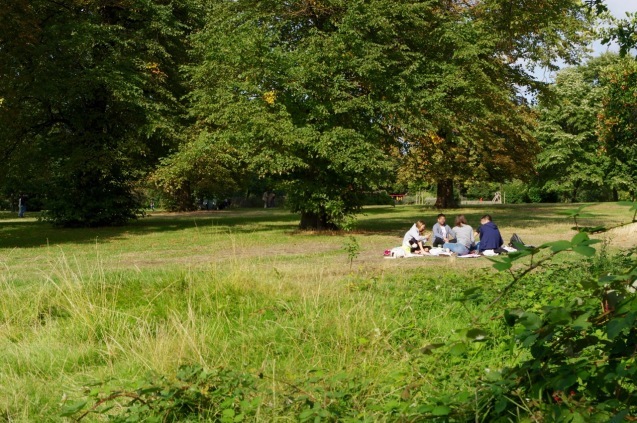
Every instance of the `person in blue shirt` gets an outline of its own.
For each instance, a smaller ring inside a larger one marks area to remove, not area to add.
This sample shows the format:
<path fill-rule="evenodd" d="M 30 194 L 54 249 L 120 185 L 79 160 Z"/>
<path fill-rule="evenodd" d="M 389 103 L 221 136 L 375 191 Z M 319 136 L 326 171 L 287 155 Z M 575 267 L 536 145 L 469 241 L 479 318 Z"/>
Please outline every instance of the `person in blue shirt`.
<path fill-rule="evenodd" d="M 492 218 L 488 213 L 481 218 L 481 225 L 478 230 L 480 239 L 478 250 L 480 254 L 487 250 L 492 250 L 496 253 L 500 252 L 501 247 L 504 243 L 500 232 L 496 224 L 492 222 Z"/>

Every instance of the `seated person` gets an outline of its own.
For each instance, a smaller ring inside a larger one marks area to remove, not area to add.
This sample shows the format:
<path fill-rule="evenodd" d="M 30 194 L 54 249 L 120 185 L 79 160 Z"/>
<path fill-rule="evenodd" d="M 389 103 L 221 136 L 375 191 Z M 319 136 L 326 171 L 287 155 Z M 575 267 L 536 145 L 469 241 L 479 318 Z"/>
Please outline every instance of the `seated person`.
<path fill-rule="evenodd" d="M 496 224 L 492 222 L 492 219 L 490 215 L 486 214 L 481 219 L 481 225 L 478 231 L 479 231 L 480 240 L 478 250 L 481 255 L 486 250 L 493 250 L 497 253 L 502 252 L 506 252 L 500 248 L 505 243 Z"/>
<path fill-rule="evenodd" d="M 404 236 L 403 241 L 403 247 L 405 250 L 407 252 L 419 254 L 428 254 L 429 247 L 423 244 L 429 239 L 424 233 L 426 227 L 424 221 L 418 220 L 410 229 Z"/>
<path fill-rule="evenodd" d="M 437 218 L 437 223 L 433 226 L 432 230 L 433 232 L 432 236 L 433 242 L 433 247 L 437 247 L 442 246 L 446 243 L 454 240 L 454 236 L 450 226 L 446 224 L 446 219 L 445 215 L 441 213 Z"/>
<path fill-rule="evenodd" d="M 447 248 L 458 255 L 465 255 L 469 253 L 473 246 L 475 241 L 473 228 L 467 224 L 467 221 L 464 215 L 458 215 L 455 220 L 455 225 L 451 232 L 455 234 L 456 242 L 454 243 L 448 242 L 444 243 L 443 248 Z"/>

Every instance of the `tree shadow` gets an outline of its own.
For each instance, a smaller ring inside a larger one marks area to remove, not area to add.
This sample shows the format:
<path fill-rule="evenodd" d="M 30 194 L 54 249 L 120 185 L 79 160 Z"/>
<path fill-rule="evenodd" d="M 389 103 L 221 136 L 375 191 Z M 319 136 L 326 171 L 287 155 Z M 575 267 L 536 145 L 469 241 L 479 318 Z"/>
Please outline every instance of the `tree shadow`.
<path fill-rule="evenodd" d="M 455 217 L 459 214 L 464 214 L 469 225 L 476 229 L 480 226 L 480 219 L 486 214 L 491 215 L 494 222 L 501 228 L 513 227 L 523 229 L 531 229 L 544 227 L 551 224 L 559 224 L 569 228 L 573 224 L 572 220 L 557 212 L 574 209 L 579 205 L 567 204 L 534 204 L 490 205 L 473 205 L 442 211 L 446 216 L 448 224 L 453 227 Z M 355 224 L 354 230 L 361 233 L 371 233 L 402 237 L 415 221 L 420 219 L 424 221 L 429 232 L 437 220 L 437 216 L 441 211 L 432 207 L 422 206 L 406 206 L 413 208 L 411 220 L 403 214 L 404 216 L 377 218 L 381 215 L 391 213 L 393 208 L 389 206 L 365 209 L 363 215 Z M 603 215 L 586 220 L 602 223 L 604 219 Z"/>
<path fill-rule="evenodd" d="M 30 219 L 18 220 L 0 219 L 0 248 L 32 248 L 50 245 L 69 244 L 86 244 L 105 243 L 133 235 L 144 235 L 148 234 L 183 231 L 197 227 L 221 226 L 228 229 L 234 233 L 254 233 L 271 231 L 275 229 L 292 231 L 298 227 L 298 215 L 287 212 L 265 212 L 255 213 L 229 210 L 225 211 L 207 211 L 179 214 L 152 214 L 124 226 L 92 228 L 57 228 L 48 223 Z"/>
<path fill-rule="evenodd" d="M 282 209 L 231 209 L 220 211 L 203 211 L 187 213 L 154 213 L 125 226 L 117 227 L 65 229 L 54 227 L 50 224 L 28 219 L 23 220 L 0 218 L 0 248 L 30 248 L 71 243 L 78 244 L 106 243 L 134 235 L 184 231 L 198 227 L 222 227 L 235 234 L 255 234 L 281 230 L 293 235 L 309 233 L 298 230 L 299 215 Z M 448 223 L 452 226 L 457 214 L 464 214 L 470 226 L 477 229 L 481 217 L 485 214 L 492 215 L 494 222 L 501 228 L 511 228 L 530 229 L 539 228 L 552 224 L 564 225 L 565 228 L 572 226 L 572 221 L 556 212 L 577 208 L 572 204 L 522 204 L 518 205 L 506 205 L 470 206 L 445 211 Z M 381 235 L 401 238 L 416 220 L 423 218 L 430 232 L 440 210 L 425 206 L 374 206 L 363 210 L 353 227 L 353 234 L 362 236 Z M 605 223 L 604 216 L 587 219 L 580 224 L 593 225 Z M 308 234 L 326 235 L 321 231 Z M 346 234 L 339 231 L 335 235 Z"/>

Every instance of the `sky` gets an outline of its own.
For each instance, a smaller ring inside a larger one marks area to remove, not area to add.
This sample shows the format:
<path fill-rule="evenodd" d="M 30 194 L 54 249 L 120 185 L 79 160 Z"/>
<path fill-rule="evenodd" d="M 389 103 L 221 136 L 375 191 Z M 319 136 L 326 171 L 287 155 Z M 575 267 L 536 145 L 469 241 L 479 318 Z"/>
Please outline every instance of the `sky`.
<path fill-rule="evenodd" d="M 626 12 L 630 12 L 632 13 L 637 12 L 637 0 L 606 0 L 605 3 L 612 15 L 620 19 L 626 17 Z M 610 51 L 616 52 L 620 49 L 615 45 L 602 45 L 599 41 L 592 44 L 592 56 L 597 56 Z M 543 69 L 536 69 L 534 73 L 535 78 L 541 81 L 550 82 L 554 76 L 553 73 Z"/>
<path fill-rule="evenodd" d="M 637 12 L 637 0 L 606 0 L 605 3 L 612 14 L 617 18 L 626 18 L 626 12 Z M 605 46 L 598 42 L 593 45 L 594 55 L 596 56 L 602 53 L 609 51 L 618 51 L 617 46 Z"/>

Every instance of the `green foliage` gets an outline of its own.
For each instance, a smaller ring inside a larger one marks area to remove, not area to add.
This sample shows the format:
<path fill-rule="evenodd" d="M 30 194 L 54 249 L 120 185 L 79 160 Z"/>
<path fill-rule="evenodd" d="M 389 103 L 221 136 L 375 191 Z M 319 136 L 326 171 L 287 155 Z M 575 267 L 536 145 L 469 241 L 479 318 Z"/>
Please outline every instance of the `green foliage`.
<path fill-rule="evenodd" d="M 44 220 L 51 222 L 56 226 L 73 227 L 88 227 L 124 225 L 139 215 L 143 215 L 141 200 L 137 196 L 130 180 L 113 172 L 106 175 L 97 168 L 92 171 L 78 171 L 70 175 L 60 175 L 55 182 L 66 187 L 64 194 L 51 195 L 47 202 L 47 209 L 42 216 Z M 55 189 L 51 194 L 55 193 Z"/>
<path fill-rule="evenodd" d="M 110 422 L 170 422 L 199 421 L 203 419 L 229 423 L 240 422 L 255 415 L 259 405 L 259 400 L 256 396 L 254 379 L 249 375 L 242 374 L 226 369 L 218 369 L 206 370 L 199 366 L 181 366 L 175 376 L 171 378 L 164 376 L 151 376 L 126 390 L 119 388 L 112 390 L 100 383 L 90 388 L 86 393 L 87 399 L 64 405 L 60 415 L 67 417 L 73 416 L 77 422 L 92 414 L 107 415 Z M 92 405 L 88 409 L 89 401 Z"/>
<path fill-rule="evenodd" d="M 178 137 L 179 117 L 184 113 L 177 98 L 183 94 L 182 81 L 178 74 L 179 61 L 184 59 L 185 48 L 182 41 L 189 18 L 182 1 L 167 3 L 143 0 L 106 2 L 96 0 L 61 3 L 37 0 L 31 2 L 15 1 L 2 14 L 1 19 L 14 22 L 1 28 L 0 40 L 12 39 L 0 51 L 0 132 L 0 147 L 8 166 L 3 178 L 44 180 L 37 193 L 48 202 L 46 219 L 63 226 L 120 224 L 135 216 L 137 209 L 133 186 Z"/>
<path fill-rule="evenodd" d="M 343 248 L 347 254 L 350 266 L 350 271 L 353 264 L 353 261 L 357 258 L 360 253 L 361 248 L 356 237 L 350 236 L 348 240 L 345 243 Z"/>
<path fill-rule="evenodd" d="M 538 86 L 521 68 L 510 65 L 521 58 L 545 65 L 560 57 L 572 59 L 584 40 L 589 22 L 579 1 L 541 2 L 525 8 L 506 7 L 498 1 L 484 1 L 473 4 L 399 1 L 324 1 L 258 2 L 247 0 L 234 2 L 214 2 L 208 6 L 207 26 L 192 39 L 198 63 L 187 70 L 194 88 L 189 97 L 197 128 L 210 143 L 231 146 L 237 161 L 260 177 L 278 177 L 283 183 L 291 210 L 301 213 L 301 227 L 334 228 L 360 209 L 362 193 L 391 180 L 400 161 L 407 156 L 412 159 L 405 167 L 409 178 L 436 181 L 441 196 L 453 202 L 453 180 L 476 179 L 501 181 L 512 176 L 528 174 L 537 147 L 531 132 L 534 123 L 531 110 L 517 98 L 517 86 Z"/>
<path fill-rule="evenodd" d="M 633 250 L 619 259 L 610 273 L 607 256 L 593 258 L 597 252 L 590 246 L 600 241 L 590 239 L 585 232 L 578 232 L 571 241 L 562 240 L 544 244 L 534 250 L 518 245 L 519 251 L 505 258 L 493 259 L 495 268 L 500 271 L 510 271 L 514 279 L 489 308 L 515 285 L 525 282 L 525 286 L 538 288 L 547 292 L 539 296 L 545 301 L 542 306 L 535 301 L 518 303 L 521 307 L 504 309 L 504 322 L 515 330 L 511 342 L 512 348 L 521 351 L 521 359 L 517 364 L 487 374 L 482 380 L 484 385 L 477 393 L 479 413 L 488 421 L 500 421 L 525 416 L 563 421 L 622 421 L 625 416 L 637 413 L 637 380 L 634 362 L 634 352 L 637 345 L 637 331 L 634 324 L 637 317 L 637 251 Z M 567 266 L 554 266 L 538 276 L 540 284 L 531 283 L 526 277 L 532 270 L 552 262 L 555 256 L 568 250 L 589 258 L 589 261 Z M 513 264 L 521 258 L 530 256 L 531 260 L 527 268 L 516 273 L 512 271 Z M 479 289 L 465 291 L 460 301 L 467 302 L 479 299 Z M 581 216 L 583 207 L 567 212 L 571 217 Z M 539 260 L 533 258 L 547 248 L 551 253 Z M 589 273 L 580 274 L 582 263 L 589 268 Z M 457 350 L 457 344 L 451 344 L 449 351 Z M 527 295 L 535 296 L 537 292 L 531 291 Z M 569 286 L 572 292 L 564 291 Z"/>
<path fill-rule="evenodd" d="M 582 193 L 593 192 L 598 196 L 593 201 L 608 199 L 608 194 L 613 186 L 609 173 L 613 170 L 612 161 L 603 151 L 597 132 L 597 119 L 602 109 L 602 100 L 605 90 L 600 78 L 604 68 L 618 60 L 618 55 L 608 54 L 592 60 L 581 66 L 563 69 L 558 73 L 554 84 L 550 85 L 548 95 L 542 98 L 538 106 L 539 118 L 540 123 L 537 130 L 537 136 L 542 150 L 538 156 L 538 183 L 544 191 L 557 194 L 561 200 L 574 202 L 582 200 Z"/>
<path fill-rule="evenodd" d="M 161 160 L 160 164 L 151 177 L 151 182 L 162 191 L 167 209 L 179 211 L 191 210 L 195 208 L 195 197 L 204 198 L 222 198 L 229 197 L 240 188 L 240 184 L 246 177 L 245 172 L 238 161 L 231 154 L 232 149 L 212 143 L 202 137 L 182 144 L 181 148 L 175 153 Z"/>
<path fill-rule="evenodd" d="M 369 193 L 365 194 L 364 198 L 362 200 L 363 205 L 394 205 L 395 203 L 394 199 L 385 191 L 379 191 L 381 192 Z"/>
<path fill-rule="evenodd" d="M 618 43 L 620 50 L 620 55 L 623 57 L 628 55 L 637 45 L 637 13 L 627 13 L 625 18 L 620 19 L 612 18 L 610 20 L 611 25 L 604 28 L 602 32 L 603 37 L 602 42 L 604 44 L 609 44 L 612 42 Z"/>
<path fill-rule="evenodd" d="M 635 199 L 635 188 L 637 184 L 637 126 L 635 118 L 637 111 L 637 60 L 630 58 L 624 58 L 612 66 L 608 67 L 602 77 L 602 81 L 607 87 L 603 101 L 603 109 L 599 119 L 599 125 L 600 137 L 603 141 L 606 152 L 612 160 L 613 166 L 609 175 L 615 188 L 624 189 L 630 192 L 633 200 Z"/>
<path fill-rule="evenodd" d="M 506 202 L 512 204 L 529 203 L 528 189 L 528 185 L 522 181 L 517 180 L 506 184 L 502 187 L 504 191 L 506 198 Z"/>
<path fill-rule="evenodd" d="M 637 344 L 637 333 L 633 325 L 637 311 L 637 299 L 633 285 L 637 276 L 637 262 L 633 254 L 629 254 L 622 259 L 623 272 L 610 275 L 599 272 L 598 280 L 589 277 L 578 282 L 576 295 L 568 294 L 552 301 L 539 311 L 506 310 L 505 315 L 506 323 L 515 328 L 515 342 L 531 354 L 519 364 L 490 376 L 487 381 L 483 407 L 491 407 L 490 419 L 516 415 L 523 413 L 577 418 L 581 421 L 605 421 L 637 411 L 637 403 L 633 352 Z M 558 287 L 556 283 L 545 280 L 549 287 Z"/>

